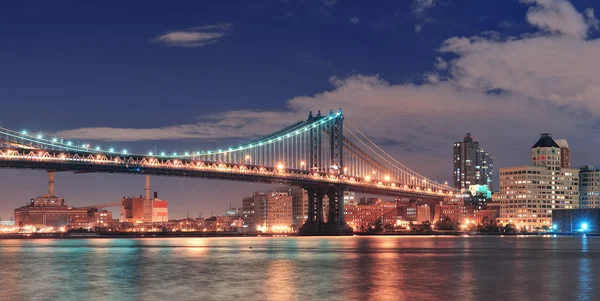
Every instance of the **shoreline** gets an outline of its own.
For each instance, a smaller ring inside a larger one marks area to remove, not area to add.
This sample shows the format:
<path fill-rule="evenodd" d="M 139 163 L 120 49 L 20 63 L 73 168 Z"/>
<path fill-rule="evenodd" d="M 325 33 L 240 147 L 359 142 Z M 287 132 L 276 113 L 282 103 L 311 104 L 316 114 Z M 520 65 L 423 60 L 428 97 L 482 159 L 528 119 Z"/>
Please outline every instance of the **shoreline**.
<path fill-rule="evenodd" d="M 215 237 L 297 237 L 298 233 L 282 234 L 247 234 L 239 233 L 217 232 L 208 233 L 204 232 L 186 232 L 182 233 L 162 232 L 151 232 L 137 233 L 123 232 L 119 233 L 111 232 L 94 232 L 90 233 L 42 233 L 10 234 L 0 234 L 0 240 L 9 239 L 77 239 L 100 238 L 113 239 L 118 238 L 130 239 L 143 238 L 179 238 L 183 237 L 198 238 L 204 237 L 208 238 Z M 459 232 L 396 232 L 374 233 L 365 233 L 359 232 L 349 236 L 452 236 L 457 237 L 466 236 L 470 237 L 475 236 L 492 236 L 496 237 L 511 236 L 582 236 L 582 233 L 529 233 L 525 234 L 517 233 L 493 233 Z M 600 233 L 591 233 L 584 236 L 600 236 Z"/>

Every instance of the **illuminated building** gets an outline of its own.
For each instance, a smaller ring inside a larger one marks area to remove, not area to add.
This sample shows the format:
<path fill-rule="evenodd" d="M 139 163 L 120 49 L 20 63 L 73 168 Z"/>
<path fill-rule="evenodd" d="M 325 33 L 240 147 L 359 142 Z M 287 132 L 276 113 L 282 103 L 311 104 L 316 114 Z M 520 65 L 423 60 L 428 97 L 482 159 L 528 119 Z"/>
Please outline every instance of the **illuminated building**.
<path fill-rule="evenodd" d="M 462 142 L 458 142 L 454 143 L 453 160 L 453 177 L 454 187 L 458 189 L 467 189 L 471 185 L 486 185 L 492 190 L 493 161 L 493 157 L 482 148 L 479 146 L 479 142 L 473 140 L 473 138 L 470 133 L 467 133 Z"/>
<path fill-rule="evenodd" d="M 478 205 L 474 205 L 468 200 L 459 200 L 457 201 L 444 202 L 439 208 L 440 212 L 440 216 L 446 216 L 457 222 L 461 224 L 465 224 L 469 223 L 474 224 L 479 224 L 486 218 L 491 220 L 495 220 L 499 216 L 498 210 L 484 206 Z"/>
<path fill-rule="evenodd" d="M 513 223 L 519 227 L 523 226 L 531 230 L 545 226 L 550 226 L 552 222 L 552 213 L 554 209 L 573 209 L 579 207 L 578 183 L 579 179 L 579 170 L 562 168 L 552 164 L 552 169 L 542 166 L 524 166 L 500 168 L 500 189 L 497 199 L 500 203 L 500 216 L 499 221 L 504 224 Z M 559 170 L 554 170 L 555 166 Z"/>
<path fill-rule="evenodd" d="M 579 208 L 600 208 L 600 169 L 595 169 L 593 165 L 588 165 L 580 168 L 579 177 Z"/>
<path fill-rule="evenodd" d="M 106 210 L 93 210 L 89 212 L 89 219 L 90 227 L 109 227 L 112 225 L 113 221 L 112 216 L 112 212 L 110 212 Z"/>
<path fill-rule="evenodd" d="M 54 195 L 54 172 L 48 172 L 48 193 L 34 199 L 31 199 L 28 205 L 14 209 L 14 221 L 16 226 L 23 227 L 29 225 L 40 228 L 45 227 L 62 227 L 69 226 L 77 228 L 82 227 L 88 228 L 89 224 L 88 211 L 84 209 L 67 206 L 63 198 L 58 197 Z"/>
<path fill-rule="evenodd" d="M 500 190 L 496 199 L 500 204 L 500 216 L 499 221 L 504 224 L 513 223 L 518 227 L 524 227 L 531 230 L 545 226 L 549 227 L 552 222 L 552 211 L 558 209 L 572 209 L 579 208 L 579 170 L 561 167 L 569 165 L 561 155 L 561 146 L 554 141 L 549 133 L 543 133 L 531 149 L 532 166 L 523 166 L 500 168 Z"/>
<path fill-rule="evenodd" d="M 367 229 L 380 218 L 384 226 L 385 225 L 395 225 L 398 219 L 396 202 L 383 202 L 377 198 L 372 200 L 378 200 L 374 202 L 365 200 L 356 205 L 344 207 L 344 217 L 349 226 L 353 228 L 356 231 L 363 231 Z"/>
<path fill-rule="evenodd" d="M 158 193 L 154 191 L 154 198 L 151 197 L 150 180 L 150 175 L 145 175 L 145 197 L 140 196 L 138 197 L 123 197 L 121 200 L 122 205 L 121 212 L 121 222 L 141 223 L 146 222 L 168 222 L 168 201 L 158 199 Z"/>
<path fill-rule="evenodd" d="M 292 196 L 290 191 L 282 192 L 269 191 L 265 192 L 256 192 L 250 197 L 243 198 L 243 220 L 245 225 L 250 231 L 254 231 L 266 233 L 274 233 L 291 232 L 293 216 L 292 211 Z"/>
<path fill-rule="evenodd" d="M 294 186 L 284 186 L 286 187 L 276 188 L 272 190 L 275 192 L 287 193 L 292 196 L 292 224 L 298 227 L 302 226 L 305 222 L 308 216 L 308 194 L 306 190 L 300 187 Z"/>
<path fill-rule="evenodd" d="M 566 139 L 557 139 L 555 140 L 556 144 L 560 147 L 560 157 L 561 167 L 564 168 L 571 168 L 571 151 L 569 147 L 568 143 Z"/>
<path fill-rule="evenodd" d="M 121 216 L 121 222 L 130 222 L 134 223 L 149 222 L 168 222 L 168 201 L 158 199 L 155 192 L 155 198 L 151 199 L 151 207 L 145 206 L 145 199 L 140 194 L 140 197 L 124 197 L 121 199 L 122 203 Z M 146 222 L 145 215 L 145 210 L 151 210 L 151 220 Z"/>

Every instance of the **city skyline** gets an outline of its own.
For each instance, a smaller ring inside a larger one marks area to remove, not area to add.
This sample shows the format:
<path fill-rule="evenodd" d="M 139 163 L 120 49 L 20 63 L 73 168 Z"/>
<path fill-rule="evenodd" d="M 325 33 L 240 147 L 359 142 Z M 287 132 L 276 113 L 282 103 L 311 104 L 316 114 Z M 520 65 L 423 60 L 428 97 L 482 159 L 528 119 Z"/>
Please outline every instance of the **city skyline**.
<path fill-rule="evenodd" d="M 0 76 L 7 88 L 0 92 L 5 112 L 28 112 L 1 116 L 0 125 L 14 128 L 49 131 L 74 140 L 110 142 L 143 152 L 155 147 L 169 151 L 230 144 L 240 140 L 240 135 L 257 136 L 304 117 L 305 111 L 343 107 L 344 113 L 364 126 L 365 132 L 398 158 L 432 178 L 450 182 L 451 151 L 449 146 L 465 132 L 471 132 L 496 158 L 496 167 L 519 165 L 529 161 L 522 146 L 544 131 L 569 139 L 574 166 L 597 163 L 590 149 L 600 149 L 600 142 L 588 138 L 596 127 L 597 108 L 584 103 L 596 96 L 591 88 L 598 72 L 581 66 L 597 46 L 597 20 L 588 8 L 600 8 L 580 0 L 554 6 L 537 1 L 507 3 L 500 12 L 480 4 L 442 3 L 420 6 L 418 2 L 389 6 L 391 11 L 407 11 L 399 17 L 378 18 L 387 13 L 380 9 L 362 9 L 361 5 L 335 1 L 306 4 L 293 2 L 268 9 L 258 3 L 241 7 L 249 16 L 224 16 L 225 7 L 214 7 L 201 22 L 193 15 L 177 11 L 178 18 L 165 18 L 142 30 L 127 25 L 125 16 L 113 14 L 114 26 L 98 27 L 92 20 L 110 13 L 87 3 L 60 14 L 65 23 L 45 26 L 46 37 L 36 33 L 36 27 L 49 21 L 35 12 L 57 12 L 61 7 L 29 7 L 15 3 L 3 4 L 4 35 L 9 42 L 0 56 L 5 67 Z M 239 201 L 250 191 L 265 190 L 272 186 L 155 177 L 153 187 L 172 203 L 174 218 L 188 212 L 224 211 L 230 201 Z M 67 203 L 80 206 L 113 201 L 143 192 L 143 177 L 112 175 L 77 175 L 58 173 L 57 194 L 65 197 Z M 7 191 L 0 209 L 0 216 L 9 217 L 13 208 L 44 193 L 44 172 L 1 170 Z M 519 76 L 532 67 L 539 72 L 523 86 L 514 86 L 492 75 L 484 66 L 491 55 L 500 57 L 499 68 Z M 560 73 L 534 65 L 517 66 L 513 63 L 530 52 L 561 65 Z M 259 17 L 291 27 L 298 44 L 288 40 L 266 43 L 282 36 L 283 31 L 248 23 Z M 546 45 L 575 52 L 582 61 L 573 61 L 540 50 Z M 357 60 L 371 50 L 361 44 L 386 43 L 386 53 Z M 332 44 L 327 39 L 301 35 L 310 28 L 326 28 L 323 35 L 338 39 Z M 481 19 L 459 15 L 462 5 L 470 5 L 482 15 Z M 590 80 L 566 81 L 551 88 L 551 77 L 586 77 Z M 150 3 L 147 17 L 137 20 L 146 25 L 162 6 Z M 565 16 L 563 24 L 548 21 L 555 10 Z M 136 39 L 124 39 L 109 33 L 122 29 Z M 425 52 L 415 54 L 397 34 Z M 457 118 L 466 109 L 472 117 L 468 123 Z M 447 29 L 441 24 L 450 22 L 465 26 Z M 44 43 L 52 35 L 64 43 Z M 67 28 L 70 22 L 81 22 L 79 28 Z M 284 64 L 293 72 L 272 68 Z M 189 139 L 164 140 L 169 136 Z M 21 51 L 34 46 L 37 52 Z M 259 72 L 264 66 L 271 72 Z M 572 91 L 589 91 L 581 95 Z M 388 128 L 381 134 L 377 128 Z M 84 35 L 91 30 L 97 34 Z"/>

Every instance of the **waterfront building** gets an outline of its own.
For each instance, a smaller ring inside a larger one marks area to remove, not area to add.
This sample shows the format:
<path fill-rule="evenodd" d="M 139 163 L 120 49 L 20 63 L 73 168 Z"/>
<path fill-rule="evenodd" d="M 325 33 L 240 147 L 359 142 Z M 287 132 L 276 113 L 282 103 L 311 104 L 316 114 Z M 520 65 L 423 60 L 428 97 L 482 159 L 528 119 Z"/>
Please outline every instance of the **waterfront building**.
<path fill-rule="evenodd" d="M 453 177 L 454 187 L 458 189 L 464 190 L 468 189 L 470 185 L 485 185 L 492 189 L 493 161 L 493 157 L 478 145 L 480 143 L 474 140 L 470 133 L 467 133 L 462 142 L 458 142 L 454 143 L 453 160 Z"/>
<path fill-rule="evenodd" d="M 396 225 L 398 220 L 397 209 L 397 202 L 385 202 L 378 199 L 370 199 L 369 201 L 359 202 L 359 204 L 344 207 L 344 218 L 348 225 L 354 229 L 354 231 L 364 231 L 373 225 L 377 220 L 381 220 L 384 226 L 387 225 Z"/>
<path fill-rule="evenodd" d="M 562 147 L 555 141 L 549 133 L 543 133 L 531 149 L 531 158 L 532 166 L 521 166 L 500 168 L 500 191 L 496 199 L 500 204 L 500 216 L 499 221 L 504 224 L 513 223 L 519 227 L 524 227 L 530 230 L 538 229 L 545 226 L 550 227 L 552 223 L 552 211 L 559 209 L 572 209 L 579 208 L 579 170 L 565 167 L 570 165 L 570 149 L 568 156 L 563 156 L 561 152 L 569 148 L 565 140 L 561 140 Z"/>
<path fill-rule="evenodd" d="M 155 194 L 155 198 L 151 199 L 150 202 L 151 206 L 145 206 L 146 199 L 141 196 L 137 197 L 123 197 L 121 200 L 122 204 L 121 211 L 121 222 L 141 223 L 145 222 L 168 222 L 168 201 L 158 199 L 156 192 Z M 148 221 L 146 211 L 150 211 L 151 219 Z"/>
<path fill-rule="evenodd" d="M 555 141 L 560 148 L 560 163 L 562 168 L 571 168 L 571 150 L 566 139 L 556 139 Z"/>
<path fill-rule="evenodd" d="M 264 192 L 254 192 L 252 196 L 243 199 L 243 218 L 244 226 L 252 232 L 256 231 L 266 233 L 272 233 L 291 232 L 293 216 L 292 211 L 292 196 L 290 191 L 278 192 L 272 190 Z"/>
<path fill-rule="evenodd" d="M 600 208 L 600 170 L 596 168 L 592 165 L 581 166 L 579 173 L 579 208 L 587 209 L 588 208 Z"/>
<path fill-rule="evenodd" d="M 291 224 L 298 228 L 302 226 L 308 218 L 308 194 L 306 190 L 301 187 L 295 186 L 284 186 L 286 187 L 277 188 L 273 189 L 274 192 L 278 192 L 287 193 L 292 197 L 292 220 Z"/>
<path fill-rule="evenodd" d="M 574 209 L 554 210 L 552 213 L 552 231 L 558 233 L 600 233 L 600 208 L 589 208 L 587 209 Z"/>
<path fill-rule="evenodd" d="M 14 209 L 14 221 L 15 225 L 20 227 L 29 226 L 34 226 L 38 228 L 55 227 L 55 228 L 66 227 L 72 227 L 77 228 L 82 227 L 86 228 L 89 227 L 89 222 L 88 211 L 85 209 L 68 206 L 65 202 L 64 198 L 58 197 L 54 195 L 54 172 L 48 172 L 48 192 L 42 196 L 31 199 L 27 205 Z"/>

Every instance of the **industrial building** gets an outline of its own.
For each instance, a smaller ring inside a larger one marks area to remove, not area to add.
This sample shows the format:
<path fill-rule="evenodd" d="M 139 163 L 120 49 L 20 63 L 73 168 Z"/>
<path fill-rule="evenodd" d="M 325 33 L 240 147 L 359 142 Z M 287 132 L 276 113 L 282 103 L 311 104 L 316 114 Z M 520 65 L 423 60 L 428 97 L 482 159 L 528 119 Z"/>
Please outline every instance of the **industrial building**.
<path fill-rule="evenodd" d="M 66 204 L 64 198 L 58 197 L 54 195 L 54 172 L 48 172 L 48 193 L 36 198 L 30 200 L 27 205 L 15 209 L 14 212 L 15 225 L 20 227 L 27 226 L 34 226 L 39 228 L 52 227 L 58 228 L 61 227 L 71 227 L 76 228 L 89 226 L 89 222 L 88 211 L 83 208 L 74 208 Z"/>
<path fill-rule="evenodd" d="M 168 201 L 158 199 L 158 193 L 154 191 L 154 198 L 151 197 L 150 182 L 150 176 L 146 174 L 145 197 L 140 196 L 138 197 L 123 197 L 121 200 L 122 207 L 121 208 L 121 222 L 141 223 L 158 222 L 168 222 Z"/>

